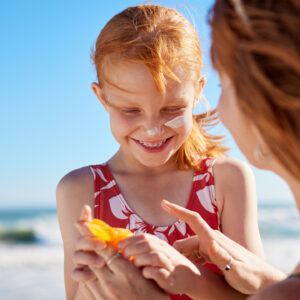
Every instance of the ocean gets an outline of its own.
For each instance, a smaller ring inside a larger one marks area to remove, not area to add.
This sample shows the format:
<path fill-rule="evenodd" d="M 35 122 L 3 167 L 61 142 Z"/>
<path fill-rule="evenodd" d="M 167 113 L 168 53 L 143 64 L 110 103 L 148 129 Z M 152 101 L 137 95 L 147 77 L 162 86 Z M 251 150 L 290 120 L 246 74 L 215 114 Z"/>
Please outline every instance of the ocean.
<path fill-rule="evenodd" d="M 55 208 L 44 209 L 4 210 L 0 210 L 0 299 L 13 300 L 33 300 L 37 299 L 50 300 L 65 300 L 63 276 L 63 250 Z M 260 232 L 264 245 L 266 260 L 284 272 L 289 273 L 300 260 L 300 220 L 294 203 L 286 201 L 260 201 L 258 211 Z"/>

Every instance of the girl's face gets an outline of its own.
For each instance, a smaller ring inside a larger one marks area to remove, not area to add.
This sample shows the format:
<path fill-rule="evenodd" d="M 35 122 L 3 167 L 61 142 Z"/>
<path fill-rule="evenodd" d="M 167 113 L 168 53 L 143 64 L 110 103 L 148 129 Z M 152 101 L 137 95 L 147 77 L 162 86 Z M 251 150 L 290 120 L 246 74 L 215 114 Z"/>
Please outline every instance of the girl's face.
<path fill-rule="evenodd" d="M 182 70 L 177 70 L 175 73 L 182 83 L 167 79 L 165 96 L 159 92 L 156 87 L 149 71 L 142 64 L 127 63 L 121 62 L 110 67 L 109 72 L 109 80 L 111 84 L 105 83 L 103 90 L 98 85 L 93 84 L 93 89 L 99 99 L 110 114 L 110 122 L 112 134 L 120 145 L 120 149 L 128 158 L 130 157 L 144 166 L 151 167 L 158 167 L 168 162 L 184 142 L 187 138 L 192 128 L 192 111 L 196 102 L 199 90 L 195 86 L 194 80 L 189 79 L 186 73 Z M 179 116 L 183 116 L 182 126 L 176 128 L 168 127 L 165 123 Z M 201 81 L 200 85 L 204 85 Z"/>

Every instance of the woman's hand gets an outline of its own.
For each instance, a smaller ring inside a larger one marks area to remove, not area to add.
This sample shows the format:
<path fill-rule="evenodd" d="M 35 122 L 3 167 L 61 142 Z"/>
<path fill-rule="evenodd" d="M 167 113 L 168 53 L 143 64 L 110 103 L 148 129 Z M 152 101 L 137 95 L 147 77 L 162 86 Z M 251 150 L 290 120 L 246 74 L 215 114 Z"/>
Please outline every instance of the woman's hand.
<path fill-rule="evenodd" d="M 188 210 L 165 200 L 162 200 L 162 207 L 170 214 L 185 221 L 192 229 L 196 233 L 197 237 L 196 236 L 175 242 L 173 246 L 179 251 L 188 257 L 193 257 L 195 253 L 201 256 L 201 262 L 210 262 L 216 264 L 222 270 L 226 280 L 232 287 L 244 294 L 251 294 L 256 292 L 262 287 L 268 284 L 276 282 L 285 279 L 285 275 L 240 245 L 230 239 L 220 232 L 212 229 L 209 226 L 201 217 L 198 213 Z"/>
<path fill-rule="evenodd" d="M 152 279 L 163 289 L 172 294 L 191 294 L 192 290 L 195 286 L 195 280 L 201 275 L 198 269 L 192 262 L 182 255 L 171 246 L 169 244 L 153 235 L 147 234 L 141 234 L 126 239 L 118 243 L 118 247 L 125 258 L 133 260 L 136 267 L 143 267 L 142 272 L 145 278 Z"/>
<path fill-rule="evenodd" d="M 84 207 L 80 219 L 77 223 L 77 227 L 82 236 L 78 241 L 76 250 L 73 256 L 73 260 L 77 267 L 73 272 L 72 276 L 73 280 L 79 282 L 79 288 L 81 292 L 88 300 L 109 299 L 170 299 L 154 282 L 143 277 L 140 270 L 134 266 L 134 264 L 126 260 L 112 247 L 91 236 L 88 227 L 88 223 L 91 218 L 89 207 Z"/>

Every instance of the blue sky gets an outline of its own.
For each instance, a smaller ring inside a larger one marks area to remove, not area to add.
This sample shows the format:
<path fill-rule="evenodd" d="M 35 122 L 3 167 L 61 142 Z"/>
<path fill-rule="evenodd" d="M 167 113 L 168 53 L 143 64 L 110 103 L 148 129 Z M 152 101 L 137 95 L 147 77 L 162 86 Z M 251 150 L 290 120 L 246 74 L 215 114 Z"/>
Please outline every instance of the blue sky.
<path fill-rule="evenodd" d="M 140 1 L 116 0 L 104 5 L 108 1 L 93 0 L 85 1 L 77 0 L 69 1 L 13 0 L 2 3 L 0 13 L 0 39 L 1 43 L 0 68 L 0 135 L 1 139 L 0 156 L 0 209 L 8 207 L 55 206 L 55 191 L 56 185 L 62 176 L 73 169 L 90 164 L 105 162 L 119 147 L 110 134 L 108 117 L 91 90 L 90 83 L 96 80 L 96 75 L 90 59 L 90 52 L 101 29 L 110 18 L 128 6 L 139 4 Z M 213 2 L 208 0 L 197 0 L 165 1 L 155 1 L 155 3 L 177 8 L 194 23 L 201 39 L 205 63 L 204 72 L 208 79 L 205 94 L 212 107 L 216 106 L 220 91 L 217 74 L 210 68 L 209 57 L 209 28 L 206 22 L 206 12 Z M 257 182 L 257 193 L 260 200 L 292 199 L 291 193 L 283 181 L 269 172 L 253 169 Z M 228 135 L 228 143 L 232 150 L 229 155 L 245 160 L 224 128 L 220 125 L 213 132 Z"/>

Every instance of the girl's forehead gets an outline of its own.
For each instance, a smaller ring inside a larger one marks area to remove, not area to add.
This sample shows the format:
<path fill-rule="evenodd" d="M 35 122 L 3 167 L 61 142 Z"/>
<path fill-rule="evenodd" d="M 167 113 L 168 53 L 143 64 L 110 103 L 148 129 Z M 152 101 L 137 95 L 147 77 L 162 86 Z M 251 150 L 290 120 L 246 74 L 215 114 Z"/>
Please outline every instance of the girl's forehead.
<path fill-rule="evenodd" d="M 142 64 L 138 63 L 124 62 L 112 64 L 105 71 L 105 80 L 103 84 L 104 90 L 106 94 L 113 94 L 122 95 L 128 94 L 128 96 L 132 95 L 147 94 L 162 94 L 157 88 L 153 77 L 149 70 Z M 191 73 L 179 67 L 173 68 L 173 72 L 178 79 L 178 81 L 170 78 L 165 78 L 165 86 L 166 90 L 165 97 L 167 98 L 171 97 L 184 98 L 186 94 L 190 94 L 195 92 L 195 76 Z"/>

